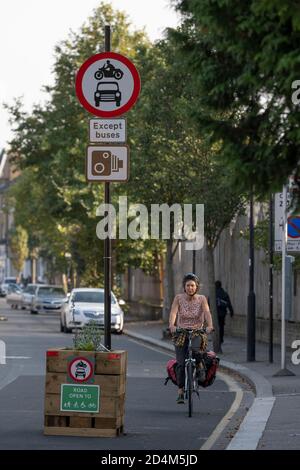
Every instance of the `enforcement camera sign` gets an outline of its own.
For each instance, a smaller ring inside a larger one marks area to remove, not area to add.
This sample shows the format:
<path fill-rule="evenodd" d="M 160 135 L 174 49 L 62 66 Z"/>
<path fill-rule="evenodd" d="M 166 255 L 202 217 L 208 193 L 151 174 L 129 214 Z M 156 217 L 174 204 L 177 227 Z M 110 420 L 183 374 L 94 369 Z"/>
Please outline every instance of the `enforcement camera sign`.
<path fill-rule="evenodd" d="M 86 163 L 86 179 L 90 182 L 126 182 L 129 177 L 129 148 L 125 145 L 121 146 L 117 145 L 106 146 L 90 146 L 87 148 Z"/>

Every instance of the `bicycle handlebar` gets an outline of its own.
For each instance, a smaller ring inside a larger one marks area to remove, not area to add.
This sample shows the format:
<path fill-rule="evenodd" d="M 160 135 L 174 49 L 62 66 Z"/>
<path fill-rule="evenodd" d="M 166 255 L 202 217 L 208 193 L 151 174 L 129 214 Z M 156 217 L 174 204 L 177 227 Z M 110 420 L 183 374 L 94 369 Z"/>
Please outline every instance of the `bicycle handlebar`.
<path fill-rule="evenodd" d="M 195 331 L 197 332 L 201 332 L 202 333 L 207 334 L 206 328 L 194 329 L 177 328 L 176 327 L 176 331 L 177 333 L 184 332 L 191 333 Z M 213 328 L 212 333 L 214 330 Z"/>

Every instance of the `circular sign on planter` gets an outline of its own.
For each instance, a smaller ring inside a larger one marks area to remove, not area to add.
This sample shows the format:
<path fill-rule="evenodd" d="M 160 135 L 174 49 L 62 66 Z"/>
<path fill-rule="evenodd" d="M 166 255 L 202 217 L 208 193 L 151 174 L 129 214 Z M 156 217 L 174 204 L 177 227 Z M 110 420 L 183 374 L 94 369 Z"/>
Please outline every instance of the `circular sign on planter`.
<path fill-rule="evenodd" d="M 79 100 L 83 107 L 92 114 L 101 117 L 112 117 L 121 115 L 130 110 L 137 100 L 141 87 L 139 74 L 133 63 L 128 59 L 120 54 L 112 52 L 104 52 L 95 55 L 86 60 L 79 69 L 76 79 L 76 93 Z"/>
<path fill-rule="evenodd" d="M 92 377 L 93 373 L 93 364 L 87 358 L 83 357 L 75 357 L 69 364 L 68 370 L 70 378 L 75 381 L 80 383 L 85 382 L 86 382 Z"/>

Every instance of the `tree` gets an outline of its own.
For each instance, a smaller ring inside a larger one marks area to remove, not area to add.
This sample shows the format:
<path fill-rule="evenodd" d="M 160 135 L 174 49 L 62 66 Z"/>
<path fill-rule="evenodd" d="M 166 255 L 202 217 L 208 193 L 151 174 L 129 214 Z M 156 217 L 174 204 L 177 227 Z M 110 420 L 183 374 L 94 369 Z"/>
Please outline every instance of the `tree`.
<path fill-rule="evenodd" d="M 104 26 L 109 23 L 112 28 L 112 49 L 124 54 L 138 63 L 143 61 L 147 72 L 146 60 L 142 61 L 150 44 L 143 31 L 130 31 L 130 24 L 125 14 L 113 10 L 109 4 L 101 3 L 92 16 L 78 33 L 72 33 L 55 48 L 54 85 L 44 87 L 49 96 L 45 105 L 36 105 L 30 114 L 24 112 L 20 100 L 10 107 L 11 119 L 16 134 L 10 144 L 10 153 L 14 162 L 24 173 L 16 182 L 11 193 L 16 206 L 15 215 L 27 228 L 31 246 L 38 246 L 44 255 L 58 271 L 67 269 L 65 253 L 69 251 L 72 255 L 72 262 L 84 283 L 88 284 L 101 282 L 103 278 L 103 243 L 96 238 L 96 207 L 104 200 L 103 185 L 90 185 L 85 181 L 84 158 L 87 142 L 88 113 L 79 104 L 75 94 L 74 77 L 80 66 L 88 57 L 104 49 Z"/>
<path fill-rule="evenodd" d="M 12 254 L 12 262 L 14 267 L 17 271 L 19 276 L 20 275 L 29 252 L 28 249 L 28 236 L 27 232 L 24 228 L 19 225 L 10 233 L 10 247 Z"/>
<path fill-rule="evenodd" d="M 186 111 L 186 103 L 191 95 L 192 90 L 185 87 L 185 82 L 178 79 L 182 71 L 172 43 L 165 41 L 160 41 L 148 54 L 148 62 L 151 66 L 151 74 L 143 86 L 143 95 L 134 114 L 131 132 L 135 144 L 132 157 L 131 177 L 127 189 L 131 200 L 146 205 L 150 214 L 152 204 L 166 204 L 171 208 L 173 204 L 180 204 L 196 202 L 198 193 L 198 172 L 202 170 L 200 156 L 202 149 L 196 136 L 185 127 L 184 122 Z M 171 213 L 170 222 L 170 233 L 165 242 L 166 248 L 166 283 L 164 319 L 167 319 L 174 296 L 173 259 L 179 242 L 174 239 L 175 226 L 173 213 Z"/>
<path fill-rule="evenodd" d="M 219 154 L 225 163 L 229 164 L 235 176 L 235 184 L 240 187 L 253 188 L 258 195 L 266 194 L 280 188 L 295 168 L 299 175 L 300 111 L 298 100 L 292 100 L 294 82 L 300 77 L 299 43 L 300 33 L 300 14 L 297 3 L 287 0 L 251 0 L 247 2 L 238 2 L 234 0 L 174 0 L 173 5 L 183 14 L 183 22 L 181 30 L 172 32 L 181 51 L 183 60 L 199 90 L 199 94 L 193 103 L 193 115 L 200 131 L 210 136 L 212 141 L 220 143 Z"/>
<path fill-rule="evenodd" d="M 190 104 L 194 99 L 196 90 L 171 38 L 156 44 L 150 53 L 149 61 L 154 61 L 153 72 L 143 87 L 143 98 L 138 105 L 135 116 L 144 126 L 136 124 L 132 130 L 135 143 L 132 159 L 131 178 L 128 185 L 128 192 L 131 198 L 146 205 L 149 213 L 152 204 L 166 203 L 170 207 L 176 203 L 183 207 L 187 203 L 195 205 L 201 203 L 205 205 L 205 234 L 209 283 L 208 287 L 214 321 L 217 330 L 214 340 L 214 345 L 216 352 L 219 347 L 215 293 L 213 251 L 223 230 L 241 208 L 243 204 L 243 194 L 232 186 L 231 172 L 218 160 L 217 146 L 212 146 L 200 135 L 194 121 L 190 119 Z M 170 236 L 166 241 L 166 269 L 167 283 L 165 319 L 169 312 L 174 295 L 173 263 L 174 253 L 180 241 L 176 242 L 174 238 L 176 226 L 172 217 L 170 223 Z"/>
<path fill-rule="evenodd" d="M 58 266 L 65 266 L 65 252 L 70 253 L 84 283 L 100 282 L 104 273 L 101 268 L 103 245 L 95 235 L 97 221 L 96 208 L 103 200 L 103 185 L 86 184 L 84 173 L 84 158 L 87 135 L 87 114 L 76 100 L 74 89 L 74 74 L 86 58 L 99 51 L 99 45 L 104 43 L 103 33 L 105 24 L 111 24 L 113 31 L 112 48 L 134 60 L 142 79 L 142 94 L 136 106 L 128 114 L 128 133 L 131 146 L 131 177 L 127 185 L 113 184 L 112 202 L 116 204 L 119 195 L 128 194 L 128 202 L 143 203 L 150 209 L 152 204 L 191 204 L 204 203 L 211 207 L 211 218 L 207 217 L 206 228 L 210 234 L 208 238 L 212 247 L 217 240 L 220 232 L 236 212 L 241 197 L 232 186 L 230 172 L 224 170 L 218 159 L 219 144 L 213 146 L 201 135 L 194 121 L 190 119 L 191 110 L 199 92 L 173 41 L 169 39 L 152 46 L 142 32 L 130 33 L 127 21 L 123 14 L 114 12 L 109 5 L 102 5 L 78 34 L 73 34 L 56 48 L 56 58 L 54 68 L 55 81 L 53 87 L 46 87 L 50 100 L 43 106 L 36 106 L 31 114 L 25 114 L 18 102 L 11 109 L 12 120 L 16 130 L 15 137 L 11 143 L 11 152 L 17 165 L 23 170 L 23 174 L 15 184 L 16 217 L 23 221 L 34 241 L 48 253 Z M 148 272 L 154 271 L 158 256 L 165 247 L 167 254 L 168 287 L 167 302 L 169 308 L 174 296 L 172 261 L 178 242 L 174 243 L 175 221 L 171 215 L 170 236 L 166 239 L 164 248 L 160 240 L 119 240 L 115 243 L 117 251 L 117 263 L 121 269 L 126 265 L 141 266 Z M 216 325 L 215 305 L 211 303 Z M 214 289 L 209 296 L 213 299 Z M 213 265 L 209 268 L 213 274 Z"/>
<path fill-rule="evenodd" d="M 210 302 L 210 306 L 216 331 L 213 339 L 214 349 L 216 352 L 220 351 L 220 342 L 218 326 L 218 320 L 216 304 L 215 285 L 216 275 L 215 277 L 214 251 L 218 243 L 223 230 L 228 227 L 233 218 L 242 213 L 245 202 L 245 197 L 241 192 L 232 185 L 232 177 L 229 169 L 223 166 L 219 160 L 210 159 L 207 163 L 208 170 L 203 178 L 202 186 L 203 190 L 202 198 L 205 208 L 205 242 L 206 264 L 208 272 L 208 289 Z"/>

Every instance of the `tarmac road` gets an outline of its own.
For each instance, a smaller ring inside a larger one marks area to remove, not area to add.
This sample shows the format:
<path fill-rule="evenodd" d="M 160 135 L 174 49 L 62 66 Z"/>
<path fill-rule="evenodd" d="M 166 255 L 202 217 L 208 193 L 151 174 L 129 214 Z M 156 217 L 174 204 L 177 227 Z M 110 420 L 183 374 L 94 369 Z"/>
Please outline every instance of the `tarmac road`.
<path fill-rule="evenodd" d="M 125 425 L 125 434 L 117 438 L 86 438 L 43 435 L 43 415 L 45 356 L 46 350 L 51 347 L 63 347 L 72 345 L 72 336 L 59 332 L 59 315 L 55 313 L 32 315 L 27 311 L 6 309 L 5 299 L 0 299 L 0 316 L 5 316 L 8 320 L 0 322 L 0 340 L 4 341 L 6 348 L 6 364 L 0 364 L 0 449 L 56 449 L 135 450 L 196 450 L 202 447 L 230 408 L 235 398 L 235 394 L 223 379 L 218 378 L 212 387 L 201 391 L 200 400 L 196 400 L 194 416 L 188 419 L 187 405 L 176 405 L 176 387 L 170 383 L 164 387 L 165 365 L 170 357 L 170 353 L 154 346 L 150 346 L 125 336 L 112 335 L 112 349 L 127 349 L 129 358 L 127 381 Z"/>

